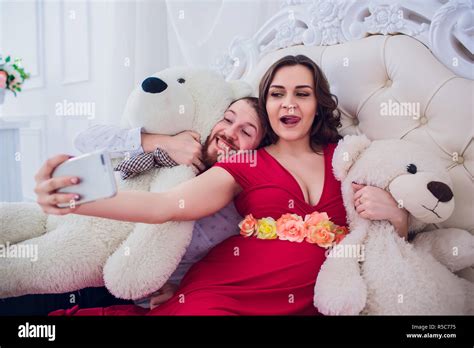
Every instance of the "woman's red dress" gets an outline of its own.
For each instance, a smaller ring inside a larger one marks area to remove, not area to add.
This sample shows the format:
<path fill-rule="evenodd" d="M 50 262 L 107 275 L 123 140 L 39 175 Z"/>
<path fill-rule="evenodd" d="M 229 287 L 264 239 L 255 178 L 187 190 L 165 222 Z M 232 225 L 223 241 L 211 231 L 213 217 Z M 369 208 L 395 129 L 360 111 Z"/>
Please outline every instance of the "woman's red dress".
<path fill-rule="evenodd" d="M 215 247 L 200 261 L 195 264 L 184 277 L 176 294 L 167 302 L 152 310 L 132 305 L 124 305 L 101 308 L 80 309 L 76 306 L 72 309 L 53 312 L 49 315 L 317 315 L 318 311 L 313 304 L 314 286 L 319 270 L 325 259 L 325 249 L 307 242 L 298 243 L 276 239 L 264 240 L 237 235 L 229 238 Z M 255 218 L 272 217 L 276 220 L 284 213 L 295 213 L 303 217 L 315 211 L 326 212 L 334 223 L 346 226 L 346 215 L 342 200 L 340 183 L 335 179 L 332 170 L 332 157 L 336 144 L 329 144 L 324 149 L 325 165 L 324 186 L 320 201 L 314 207 L 305 202 L 303 192 L 294 177 L 273 157 L 263 148 L 257 151 L 255 163 L 216 163 L 215 167 L 220 167 L 229 172 L 241 186 L 242 190 L 235 200 L 237 210 L 243 216 L 251 213 Z"/>

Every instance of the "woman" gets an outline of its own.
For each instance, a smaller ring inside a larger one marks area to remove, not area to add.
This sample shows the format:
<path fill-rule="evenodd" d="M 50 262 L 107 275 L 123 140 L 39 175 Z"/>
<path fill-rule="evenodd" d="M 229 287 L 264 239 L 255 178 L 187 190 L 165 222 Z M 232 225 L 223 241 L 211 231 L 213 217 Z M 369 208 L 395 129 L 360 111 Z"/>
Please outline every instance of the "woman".
<path fill-rule="evenodd" d="M 300 55 L 284 57 L 271 66 L 262 79 L 259 89 L 261 112 L 267 133 L 265 145 L 257 151 L 256 165 L 231 161 L 217 163 L 208 171 L 168 192 L 160 193 L 134 192 L 121 192 L 114 198 L 82 205 L 73 209 L 67 208 L 64 212 L 149 223 L 161 223 L 172 220 L 194 220 L 213 213 L 234 199 L 237 210 L 243 217 L 250 213 L 256 218 L 271 217 L 275 220 L 287 212 L 302 216 L 317 211 L 327 213 L 336 225 L 345 225 L 346 219 L 339 182 L 334 178 L 331 165 L 333 153 L 338 139 L 339 114 L 337 110 L 337 100 L 330 92 L 328 83 L 319 67 L 309 58 Z M 314 284 L 320 268 L 325 259 L 325 249 L 315 244 L 291 242 L 285 240 L 248 238 L 238 235 L 229 238 L 210 251 L 207 256 L 189 270 L 175 295 L 164 304 L 150 311 L 134 306 L 116 306 L 105 308 L 61 311 L 53 314 L 100 315 L 311 315 L 319 314 L 313 304 Z M 376 188 L 356 186 L 355 204 L 361 216 L 371 219 L 387 219 L 393 223 L 402 237 L 407 235 L 407 215 L 385 191 Z M 57 203 L 70 201 L 71 195 L 50 194 L 48 200 Z M 60 209 L 51 213 L 63 213 Z"/>

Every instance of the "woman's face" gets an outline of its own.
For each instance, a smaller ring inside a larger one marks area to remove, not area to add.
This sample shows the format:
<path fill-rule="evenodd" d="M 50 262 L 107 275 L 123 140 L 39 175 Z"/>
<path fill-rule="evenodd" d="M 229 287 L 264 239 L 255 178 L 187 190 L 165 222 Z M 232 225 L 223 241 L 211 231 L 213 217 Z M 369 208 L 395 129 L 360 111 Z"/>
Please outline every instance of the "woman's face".
<path fill-rule="evenodd" d="M 314 87 L 314 78 L 310 69 L 303 65 L 297 65 L 293 66 L 284 66 L 277 70 L 268 90 L 266 105 L 266 109 L 271 127 L 278 137 L 283 140 L 290 141 L 301 139 L 309 135 L 317 109 L 317 102 Z"/>

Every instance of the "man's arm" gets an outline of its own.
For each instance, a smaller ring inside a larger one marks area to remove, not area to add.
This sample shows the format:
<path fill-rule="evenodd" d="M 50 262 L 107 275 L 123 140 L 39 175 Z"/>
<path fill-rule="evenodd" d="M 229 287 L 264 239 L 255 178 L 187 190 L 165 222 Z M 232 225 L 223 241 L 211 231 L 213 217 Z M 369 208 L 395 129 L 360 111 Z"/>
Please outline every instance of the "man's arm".
<path fill-rule="evenodd" d="M 112 125 L 95 125 L 81 132 L 75 137 L 74 142 L 75 147 L 83 153 L 91 152 L 100 149 L 106 149 L 110 154 L 112 158 L 117 157 L 124 157 L 128 153 L 130 157 L 146 152 L 152 152 L 159 148 L 166 152 L 170 158 L 178 164 L 187 165 L 196 167 L 200 171 L 206 170 L 202 162 L 202 147 L 200 143 L 200 135 L 192 131 L 185 131 L 173 136 L 158 134 L 143 133 L 141 128 L 125 129 Z M 169 166 L 164 161 L 163 166 Z"/>
<path fill-rule="evenodd" d="M 113 158 L 118 157 L 123 157 L 128 153 L 132 156 L 145 152 L 141 145 L 141 128 L 125 129 L 112 125 L 95 125 L 77 134 L 74 140 L 74 145 L 81 153 L 86 153 L 101 149 L 107 150 Z"/>

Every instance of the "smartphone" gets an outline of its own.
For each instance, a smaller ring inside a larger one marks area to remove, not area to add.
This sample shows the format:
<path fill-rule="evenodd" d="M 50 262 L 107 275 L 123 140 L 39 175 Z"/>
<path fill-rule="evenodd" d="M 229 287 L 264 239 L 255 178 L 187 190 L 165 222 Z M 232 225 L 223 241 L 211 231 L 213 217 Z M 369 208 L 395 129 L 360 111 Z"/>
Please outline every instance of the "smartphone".
<path fill-rule="evenodd" d="M 80 196 L 79 200 L 74 201 L 75 206 L 85 203 L 115 196 L 117 192 L 116 182 L 112 165 L 108 152 L 104 150 L 100 150 L 94 152 L 75 157 L 68 160 L 59 165 L 53 172 L 52 177 L 69 176 L 74 176 L 79 178 L 79 183 L 75 185 L 67 186 L 56 191 L 60 193 L 76 193 Z M 70 203 L 61 203 L 56 205 L 61 208 L 70 206 Z"/>

